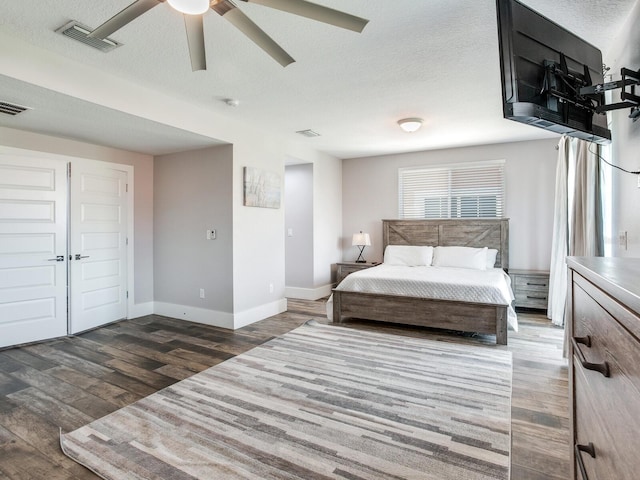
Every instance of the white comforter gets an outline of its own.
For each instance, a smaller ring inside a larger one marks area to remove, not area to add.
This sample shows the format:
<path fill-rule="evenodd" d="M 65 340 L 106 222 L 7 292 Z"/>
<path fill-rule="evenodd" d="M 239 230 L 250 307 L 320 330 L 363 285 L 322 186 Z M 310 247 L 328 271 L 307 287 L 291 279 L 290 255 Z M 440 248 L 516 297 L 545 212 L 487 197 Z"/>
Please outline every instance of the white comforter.
<path fill-rule="evenodd" d="M 510 278 L 500 267 L 484 271 L 462 268 L 424 266 L 426 267 L 409 267 L 382 264 L 378 266 L 355 272 L 347 276 L 335 289 L 343 291 L 362 292 L 451 300 L 504 305 L 508 305 L 508 322 L 516 332 L 518 328 L 516 313 L 511 305 L 514 298 Z M 327 303 L 327 317 L 332 320 L 333 312 L 332 296 Z"/>

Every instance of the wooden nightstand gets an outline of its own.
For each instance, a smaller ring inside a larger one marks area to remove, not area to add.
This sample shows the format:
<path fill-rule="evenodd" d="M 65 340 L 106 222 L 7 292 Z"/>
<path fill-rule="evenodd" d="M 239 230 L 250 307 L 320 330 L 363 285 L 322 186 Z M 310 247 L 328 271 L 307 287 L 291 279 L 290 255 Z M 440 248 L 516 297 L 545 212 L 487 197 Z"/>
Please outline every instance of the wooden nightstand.
<path fill-rule="evenodd" d="M 512 280 L 512 287 L 515 297 L 514 306 L 517 307 L 547 310 L 548 302 L 549 280 L 549 271 L 523 270 L 512 270 L 510 269 L 508 273 Z"/>
<path fill-rule="evenodd" d="M 336 263 L 337 267 L 336 279 L 338 284 L 348 275 L 351 273 L 369 268 L 370 268 L 380 263 L 367 263 L 345 262 Z"/>

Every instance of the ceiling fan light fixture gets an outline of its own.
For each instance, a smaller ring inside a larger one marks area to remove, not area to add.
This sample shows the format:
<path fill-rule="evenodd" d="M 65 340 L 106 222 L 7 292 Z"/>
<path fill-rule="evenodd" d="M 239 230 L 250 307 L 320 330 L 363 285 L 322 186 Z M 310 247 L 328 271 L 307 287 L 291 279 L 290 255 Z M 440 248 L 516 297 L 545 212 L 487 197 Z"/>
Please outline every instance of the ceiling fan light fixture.
<path fill-rule="evenodd" d="M 406 132 L 411 133 L 417 131 L 422 125 L 423 121 L 421 118 L 417 118 L 413 117 L 414 118 L 408 118 L 402 119 L 397 122 L 400 128 Z"/>
<path fill-rule="evenodd" d="M 210 0 L 167 0 L 170 6 L 176 10 L 184 14 L 193 15 L 201 15 L 205 13 L 209 9 L 210 5 Z"/>

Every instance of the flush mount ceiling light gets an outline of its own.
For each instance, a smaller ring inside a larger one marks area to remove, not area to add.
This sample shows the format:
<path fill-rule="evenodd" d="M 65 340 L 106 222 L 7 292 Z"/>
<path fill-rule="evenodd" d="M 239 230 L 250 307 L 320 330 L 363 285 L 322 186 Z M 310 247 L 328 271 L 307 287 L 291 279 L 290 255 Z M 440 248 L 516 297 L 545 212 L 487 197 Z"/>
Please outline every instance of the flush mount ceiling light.
<path fill-rule="evenodd" d="M 409 133 L 417 131 L 422 125 L 423 121 L 421 118 L 407 118 L 399 120 L 397 123 L 404 131 Z"/>
<path fill-rule="evenodd" d="M 169 5 L 178 11 L 184 14 L 193 15 L 200 15 L 205 13 L 209 8 L 210 4 L 210 0 L 168 0 Z"/>

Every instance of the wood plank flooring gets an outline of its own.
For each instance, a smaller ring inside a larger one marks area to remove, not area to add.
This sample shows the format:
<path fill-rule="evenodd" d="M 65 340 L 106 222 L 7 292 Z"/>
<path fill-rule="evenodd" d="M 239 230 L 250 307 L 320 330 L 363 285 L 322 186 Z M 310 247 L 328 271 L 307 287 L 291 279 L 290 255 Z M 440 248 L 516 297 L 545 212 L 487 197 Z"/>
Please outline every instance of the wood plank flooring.
<path fill-rule="evenodd" d="M 0 479 L 97 479 L 95 475 L 62 455 L 58 441 L 59 429 L 70 431 L 182 379 L 252 348 L 313 318 L 326 322 L 323 301 L 289 300 L 289 311 L 233 332 L 155 315 L 120 322 L 76 336 L 0 351 Z M 567 480 L 569 467 L 567 368 L 562 356 L 562 330 L 551 326 L 545 316 L 519 313 L 520 333 L 509 332 L 509 346 L 503 347 L 513 352 L 512 451 L 512 480 Z M 493 344 L 495 337 L 471 337 L 453 333 L 359 321 L 345 323 L 350 328 L 395 332 L 405 335 L 434 337 L 447 341 Z"/>

